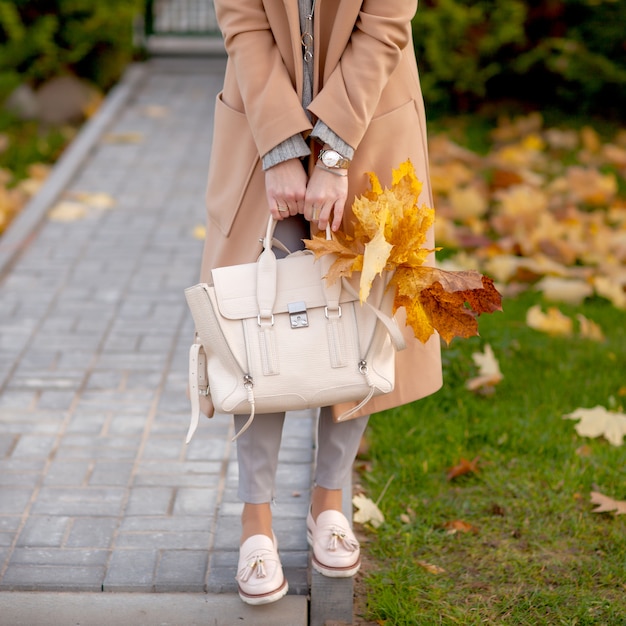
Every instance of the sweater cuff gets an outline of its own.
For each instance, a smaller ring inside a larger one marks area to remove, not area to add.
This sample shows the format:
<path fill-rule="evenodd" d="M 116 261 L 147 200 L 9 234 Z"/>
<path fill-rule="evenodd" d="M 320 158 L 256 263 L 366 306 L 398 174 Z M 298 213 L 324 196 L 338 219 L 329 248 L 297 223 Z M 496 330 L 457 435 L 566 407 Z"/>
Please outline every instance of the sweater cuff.
<path fill-rule="evenodd" d="M 311 135 L 323 143 L 326 143 L 332 147 L 332 149 L 336 151 L 349 160 L 352 160 L 354 156 L 354 149 L 342 139 L 329 127 L 321 120 L 318 120 L 315 125 Z"/>
<path fill-rule="evenodd" d="M 262 157 L 262 166 L 264 171 L 282 162 L 295 158 L 303 158 L 310 155 L 310 149 L 308 145 L 301 135 L 297 134 L 285 140 L 276 146 Z"/>

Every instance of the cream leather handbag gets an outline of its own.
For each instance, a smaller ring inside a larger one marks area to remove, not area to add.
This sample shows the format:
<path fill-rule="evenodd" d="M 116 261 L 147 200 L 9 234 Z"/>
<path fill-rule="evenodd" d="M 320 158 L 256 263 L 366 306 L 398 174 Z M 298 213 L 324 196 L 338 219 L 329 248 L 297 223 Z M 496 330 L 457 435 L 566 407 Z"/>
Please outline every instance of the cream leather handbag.
<path fill-rule="evenodd" d="M 258 414 L 325 406 L 352 401 L 359 402 L 358 406 L 342 415 L 338 420 L 347 419 L 373 396 L 390 392 L 394 387 L 395 350 L 405 348 L 404 338 L 391 314 L 393 296 L 380 276 L 375 280 L 367 302 L 361 306 L 356 288 L 345 279 L 328 286 L 324 277 L 334 258 L 329 254 L 316 261 L 312 252 L 299 251 L 277 260 L 272 245 L 284 247 L 273 239 L 275 221 L 270 218 L 258 262 L 213 269 L 211 284 L 201 283 L 184 290 L 195 323 L 196 341 L 190 351 L 190 389 L 193 413 L 186 442 L 193 436 L 199 420 L 199 395 L 210 395 L 217 412 L 251 415 L 241 434 Z"/>

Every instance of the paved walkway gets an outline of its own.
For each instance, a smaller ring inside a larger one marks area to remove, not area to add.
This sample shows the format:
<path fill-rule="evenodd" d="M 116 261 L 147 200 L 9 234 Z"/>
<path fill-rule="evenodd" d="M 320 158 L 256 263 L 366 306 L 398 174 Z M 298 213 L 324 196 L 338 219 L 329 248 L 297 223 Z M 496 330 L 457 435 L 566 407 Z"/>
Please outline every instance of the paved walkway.
<path fill-rule="evenodd" d="M 46 188 L 0 243 L 0 592 L 119 592 L 200 592 L 234 594 L 240 507 L 236 497 L 236 466 L 229 418 L 204 420 L 189 447 L 184 442 L 188 419 L 188 402 L 185 396 L 186 362 L 192 327 L 182 291 L 197 280 L 202 244 L 193 231 L 204 219 L 203 194 L 212 133 L 212 106 L 222 80 L 223 58 L 156 60 L 133 69 L 59 166 Z M 308 585 L 305 515 L 308 504 L 313 454 L 313 420 L 309 415 L 287 420 L 279 474 L 275 525 L 289 582 L 298 615 L 305 616 Z M 79 202 L 56 218 L 44 213 L 60 191 L 61 199 Z M 285 615 L 286 603 L 274 614 L 268 612 L 260 623 L 306 623 Z M 221 607 L 202 614 L 208 623 L 229 623 Z M 116 201 L 113 207 L 101 207 L 108 196 Z M 0 593 L 7 608 L 8 593 Z"/>

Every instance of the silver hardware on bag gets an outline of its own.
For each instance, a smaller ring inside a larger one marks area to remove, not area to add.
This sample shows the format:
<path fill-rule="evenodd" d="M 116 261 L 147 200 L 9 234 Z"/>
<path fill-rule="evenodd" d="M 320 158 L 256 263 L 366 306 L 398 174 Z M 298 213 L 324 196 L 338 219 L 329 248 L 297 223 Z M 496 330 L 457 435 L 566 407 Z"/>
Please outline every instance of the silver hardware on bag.
<path fill-rule="evenodd" d="M 290 318 L 291 328 L 295 329 L 309 326 L 306 305 L 302 300 L 298 302 L 290 303 L 288 305 L 288 311 Z"/>

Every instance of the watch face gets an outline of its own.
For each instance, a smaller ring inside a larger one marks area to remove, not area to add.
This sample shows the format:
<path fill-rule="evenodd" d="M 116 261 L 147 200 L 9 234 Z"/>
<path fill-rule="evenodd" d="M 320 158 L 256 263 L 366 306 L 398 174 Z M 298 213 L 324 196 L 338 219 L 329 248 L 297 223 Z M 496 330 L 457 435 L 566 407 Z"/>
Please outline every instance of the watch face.
<path fill-rule="evenodd" d="M 342 157 L 336 151 L 330 150 L 324 152 L 321 159 L 323 164 L 328 167 L 336 167 Z"/>

